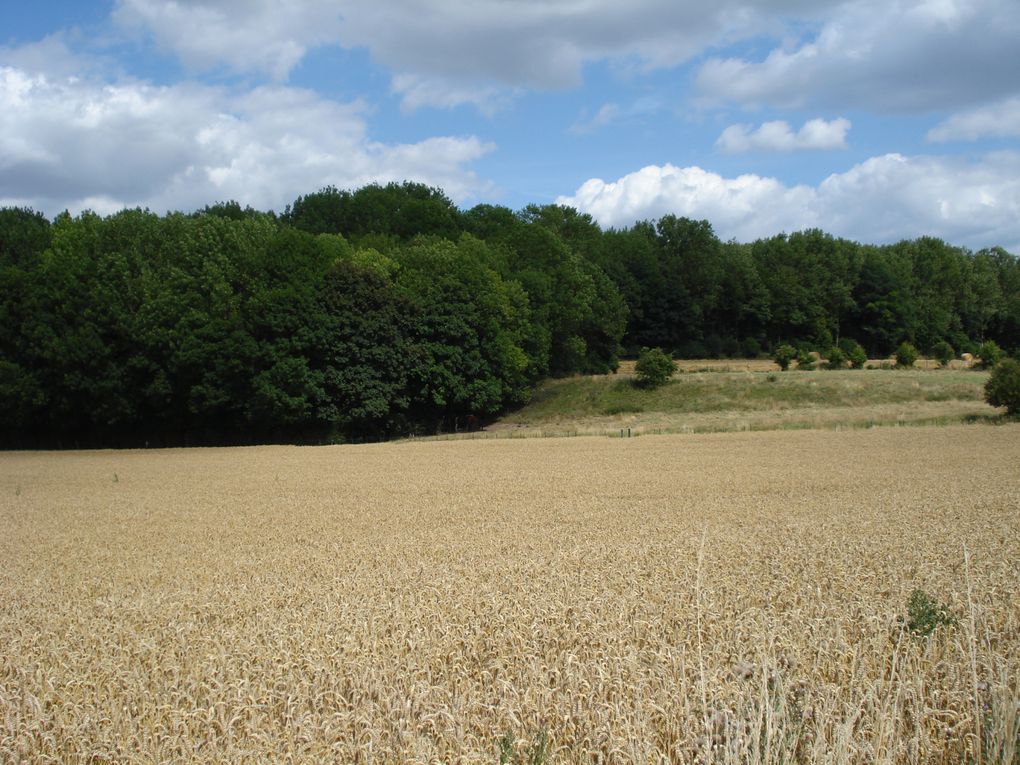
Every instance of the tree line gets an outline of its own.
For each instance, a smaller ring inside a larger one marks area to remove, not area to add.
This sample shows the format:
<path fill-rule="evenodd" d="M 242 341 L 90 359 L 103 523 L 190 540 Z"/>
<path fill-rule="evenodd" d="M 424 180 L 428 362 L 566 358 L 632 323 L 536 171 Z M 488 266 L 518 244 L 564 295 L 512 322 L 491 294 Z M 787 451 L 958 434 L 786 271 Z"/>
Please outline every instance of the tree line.
<path fill-rule="evenodd" d="M 366 440 L 460 428 L 523 404 L 544 377 L 613 371 L 621 354 L 656 345 L 683 357 L 757 356 L 783 343 L 820 350 L 852 337 L 874 355 L 886 355 L 906 340 L 925 350 L 947 341 L 960 353 L 989 338 L 1014 351 L 1020 341 L 1020 263 L 1000 247 L 974 253 L 930 237 L 884 246 L 863 245 L 812 230 L 742 244 L 720 241 L 709 223 L 671 216 L 617 230 L 603 230 L 587 215 L 560 206 L 529 206 L 519 211 L 487 204 L 460 211 L 440 190 L 412 182 L 345 191 L 330 187 L 297 199 L 279 215 L 223 202 L 190 214 L 125 210 L 109 216 L 61 214 L 52 221 L 31 209 L 0 208 L 0 445 L 22 447 Z"/>

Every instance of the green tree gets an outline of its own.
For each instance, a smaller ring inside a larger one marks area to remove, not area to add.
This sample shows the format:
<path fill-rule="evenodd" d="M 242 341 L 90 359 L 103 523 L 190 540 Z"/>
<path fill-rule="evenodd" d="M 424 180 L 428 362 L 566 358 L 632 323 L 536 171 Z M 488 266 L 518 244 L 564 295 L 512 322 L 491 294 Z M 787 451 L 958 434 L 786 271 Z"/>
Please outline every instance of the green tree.
<path fill-rule="evenodd" d="M 408 354 L 415 361 L 411 380 L 415 418 L 433 430 L 454 426 L 461 417 L 494 415 L 510 402 L 520 402 L 531 364 L 521 339 L 520 305 L 513 302 L 520 294 L 504 287 L 498 274 L 486 265 L 487 247 L 467 234 L 456 243 L 432 237 L 418 238 L 400 253 L 399 289 L 415 308 L 411 336 L 413 345 Z"/>
<path fill-rule="evenodd" d="M 281 218 L 283 222 L 300 230 L 314 234 L 338 234 L 348 231 L 347 212 L 351 196 L 350 192 L 340 190 L 330 185 L 314 193 L 298 197 L 292 204 L 287 206 Z"/>
<path fill-rule="evenodd" d="M 537 378 L 546 374 L 561 376 L 585 370 L 587 361 L 587 344 L 582 336 L 584 324 L 589 315 L 596 295 L 595 284 L 590 274 L 585 272 L 582 260 L 552 231 L 539 224 L 529 224 L 515 230 L 509 242 L 508 277 L 519 282 L 527 293 L 532 310 L 532 319 L 536 327 L 526 350 L 534 365 L 532 372 Z"/>
<path fill-rule="evenodd" d="M 1020 354 L 1020 259 L 1000 247 L 995 247 L 981 252 L 995 265 L 1000 295 L 1000 308 L 991 317 L 988 331 L 989 339 L 994 339 L 999 345 L 1010 349 L 1013 354 Z"/>
<path fill-rule="evenodd" d="M 35 275 L 44 252 L 49 248 L 52 236 L 50 223 L 44 216 L 29 209 L 15 208 L 0 208 L 0 433 L 12 438 L 31 429 L 43 413 L 47 395 L 34 368 L 35 350 L 26 340 L 26 334 L 39 318 L 33 315 L 37 302 L 33 293 L 38 285 Z"/>
<path fill-rule="evenodd" d="M 35 265 L 43 252 L 51 245 L 51 224 L 42 214 L 27 208 L 0 208 L 0 268 L 11 265 L 29 268 Z"/>
<path fill-rule="evenodd" d="M 642 346 L 672 346 L 676 337 L 668 316 L 667 284 L 662 275 L 658 243 L 654 227 L 648 223 L 640 223 L 629 229 L 603 232 L 593 259 L 617 288 L 628 309 L 627 325 L 621 341 L 628 353 L 636 354 Z"/>
<path fill-rule="evenodd" d="M 788 235 L 783 235 L 755 242 L 752 251 L 759 275 L 768 291 L 771 314 L 770 339 L 774 341 L 782 337 L 810 341 L 823 347 L 833 344 L 842 332 L 844 322 L 856 305 L 853 292 L 861 266 L 861 254 L 856 244 L 835 238 L 816 229 Z"/>
<path fill-rule="evenodd" d="M 860 275 L 853 292 L 856 307 L 853 312 L 854 336 L 860 339 L 869 353 L 882 358 L 893 352 L 899 343 L 911 339 L 914 334 L 916 324 L 917 300 L 911 285 L 913 277 L 909 254 L 900 248 L 888 248 L 864 247 Z"/>
<path fill-rule="evenodd" d="M 966 257 L 962 250 L 950 246 L 943 241 L 933 237 L 922 237 L 911 242 L 900 243 L 897 247 L 904 249 L 910 255 L 913 271 L 912 290 L 917 298 L 915 340 L 918 346 L 926 350 L 931 349 L 939 341 L 950 337 L 963 328 L 957 307 L 961 299 L 960 292 L 966 276 Z"/>
<path fill-rule="evenodd" d="M 993 370 L 984 387 L 985 399 L 990 405 L 998 407 L 1005 407 L 1008 415 L 1015 416 L 1020 415 L 1020 362 L 1008 358 L 999 362 Z"/>
<path fill-rule="evenodd" d="M 315 325 L 311 369 L 321 375 L 323 394 L 319 421 L 328 424 L 335 437 L 358 440 L 377 438 L 405 431 L 416 391 L 412 387 L 412 378 L 422 375 L 413 335 L 419 309 L 383 274 L 348 261 L 338 261 L 331 266 L 317 289 L 316 299 L 321 318 Z"/>
<path fill-rule="evenodd" d="M 980 345 L 977 355 L 983 368 L 991 369 L 999 362 L 1003 355 L 1002 350 L 993 340 L 987 340 Z"/>
<path fill-rule="evenodd" d="M 745 343 L 750 340 L 760 353 L 760 340 L 767 335 L 771 314 L 769 294 L 758 272 L 749 245 L 731 243 L 723 244 L 719 252 L 722 282 L 714 311 L 710 314 L 709 323 L 726 336 L 738 339 Z"/>
<path fill-rule="evenodd" d="M 709 334 L 717 334 L 715 327 L 709 328 L 718 308 L 724 271 L 721 255 L 721 245 L 709 222 L 667 215 L 656 223 L 657 241 L 661 251 L 662 273 L 667 285 L 666 307 L 673 330 L 670 345 L 683 355 L 697 355 L 680 349 L 705 342 Z M 721 351 L 721 346 L 715 349 L 716 355 Z"/>

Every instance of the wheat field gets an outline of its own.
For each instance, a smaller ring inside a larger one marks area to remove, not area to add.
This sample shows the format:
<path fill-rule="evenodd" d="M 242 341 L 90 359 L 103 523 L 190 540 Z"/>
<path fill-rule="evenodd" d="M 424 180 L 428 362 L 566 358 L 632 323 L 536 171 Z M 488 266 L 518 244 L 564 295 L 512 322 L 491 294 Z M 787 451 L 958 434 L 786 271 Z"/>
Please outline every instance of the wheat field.
<path fill-rule="evenodd" d="M 1020 425 L 823 432 L 807 431 L 571 439 L 414 442 L 359 446 L 0 454 L 0 762 L 9 763 L 924 763 L 1016 763 L 1020 721 Z M 939 605 L 934 631 L 915 630 L 907 602 L 918 589 Z"/>

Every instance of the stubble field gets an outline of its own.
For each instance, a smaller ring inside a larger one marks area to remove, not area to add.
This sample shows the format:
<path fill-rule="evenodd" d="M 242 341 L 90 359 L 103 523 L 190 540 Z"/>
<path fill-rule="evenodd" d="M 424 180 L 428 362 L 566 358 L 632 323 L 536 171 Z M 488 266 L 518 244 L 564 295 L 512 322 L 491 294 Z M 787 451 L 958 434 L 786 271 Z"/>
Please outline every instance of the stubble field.
<path fill-rule="evenodd" d="M 417 442 L 351 447 L 226 449 L 0 455 L 0 762 L 226 762 L 481 763 L 513 762 L 1015 763 L 1020 699 L 1020 425 L 830 431 L 801 431 L 573 439 Z M 949 606 L 942 623 L 927 637 L 907 629 L 908 599 L 916 589 Z"/>

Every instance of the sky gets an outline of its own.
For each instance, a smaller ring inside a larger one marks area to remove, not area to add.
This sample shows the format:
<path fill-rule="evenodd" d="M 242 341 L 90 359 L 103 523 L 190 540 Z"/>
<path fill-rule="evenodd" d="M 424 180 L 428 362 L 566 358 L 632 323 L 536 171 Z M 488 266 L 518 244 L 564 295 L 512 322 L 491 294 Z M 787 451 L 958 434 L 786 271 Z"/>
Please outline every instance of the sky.
<path fill-rule="evenodd" d="M 974 249 L 998 245 L 1020 254 L 1020 2 L 1014 0 L 361 0 L 41 0 L 0 4 L 0 206 L 27 206 L 51 215 L 90 209 L 105 215 L 126 207 L 188 211 L 226 199 L 279 213 L 297 197 L 329 185 L 352 189 L 374 182 L 413 180 L 440 187 L 463 209 L 482 202 L 509 206 L 560 203 L 590 214 L 605 227 L 623 227 L 670 213 L 710 221 L 721 238 L 742 241 L 815 227 L 869 244 L 930 235 Z"/>

